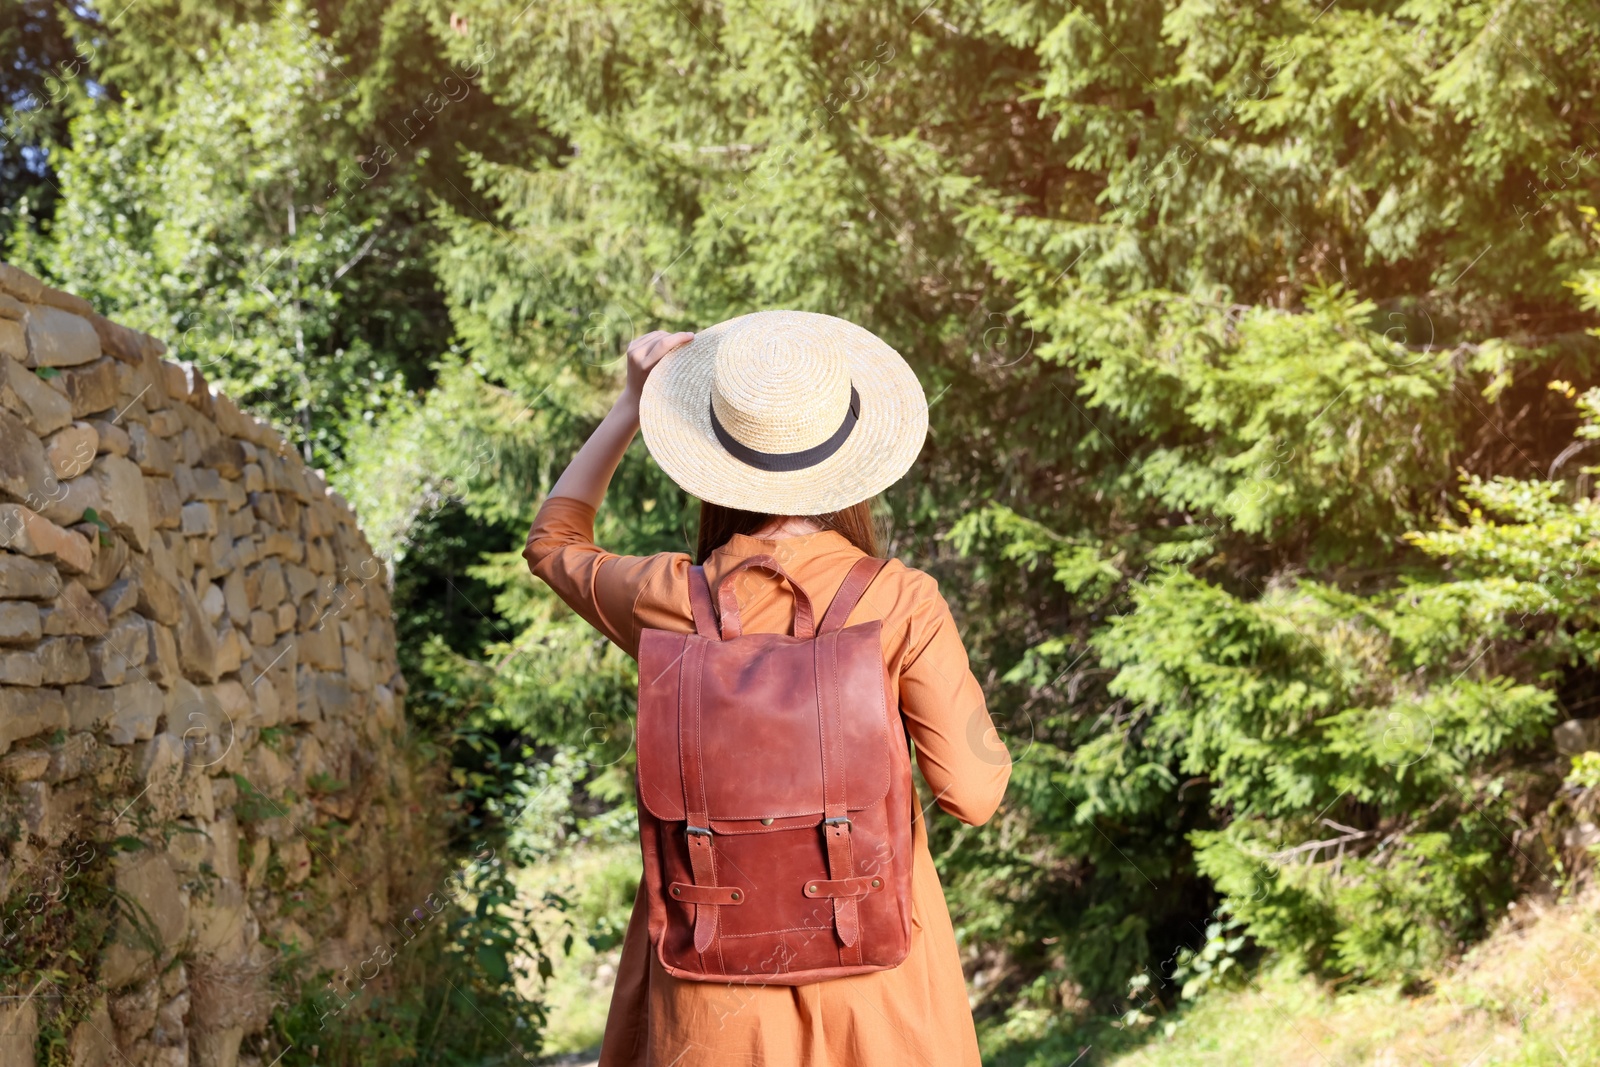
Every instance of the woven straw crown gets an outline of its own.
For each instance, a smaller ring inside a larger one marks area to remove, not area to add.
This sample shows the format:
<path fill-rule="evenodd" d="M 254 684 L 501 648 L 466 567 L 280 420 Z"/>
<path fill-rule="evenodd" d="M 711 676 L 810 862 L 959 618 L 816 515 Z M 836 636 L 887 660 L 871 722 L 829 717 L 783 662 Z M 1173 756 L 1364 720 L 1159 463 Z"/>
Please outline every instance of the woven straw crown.
<path fill-rule="evenodd" d="M 800 321 L 781 333 L 773 333 L 757 315 L 731 322 L 715 353 L 710 397 L 712 410 L 730 435 L 751 449 L 771 453 L 790 453 L 814 447 L 829 438 L 838 428 L 849 405 L 851 380 L 843 353 L 814 325 Z M 797 399 L 810 396 L 811 403 L 796 403 Z"/>
<path fill-rule="evenodd" d="M 744 315 L 699 332 L 693 341 L 666 356 L 647 379 L 641 404 L 641 423 L 646 443 L 657 462 L 684 490 L 713 503 L 761 513 L 812 515 L 838 510 L 873 496 L 902 476 L 920 451 L 927 429 L 927 404 L 914 372 L 894 350 L 865 328 L 831 316 L 799 311 L 766 311 Z"/>

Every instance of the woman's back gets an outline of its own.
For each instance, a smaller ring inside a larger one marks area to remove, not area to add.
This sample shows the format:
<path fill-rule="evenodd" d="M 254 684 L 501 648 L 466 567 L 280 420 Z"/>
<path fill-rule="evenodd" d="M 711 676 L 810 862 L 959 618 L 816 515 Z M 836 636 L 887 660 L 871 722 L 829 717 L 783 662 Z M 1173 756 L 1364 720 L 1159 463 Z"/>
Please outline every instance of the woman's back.
<path fill-rule="evenodd" d="M 690 559 L 684 552 L 621 558 L 593 544 L 594 513 L 641 423 L 653 457 L 681 488 L 701 499 L 701 554 L 712 586 L 753 555 L 773 556 L 800 587 L 821 619 L 851 568 L 872 544 L 869 500 L 904 474 L 920 450 L 927 428 L 927 400 L 910 365 L 880 339 L 853 323 L 808 312 L 755 312 L 693 334 L 649 333 L 629 345 L 623 393 L 555 483 L 534 522 L 525 553 L 531 569 L 587 620 L 636 660 L 643 630 L 691 632 Z M 731 984 L 714 980 L 675 978 L 656 957 L 646 888 L 641 884 L 624 944 L 601 1054 L 601 1065 L 836 1067 L 889 1064 L 977 1065 L 978 1049 L 953 930 L 927 844 L 923 811 L 902 791 L 911 825 L 910 948 L 896 967 L 798 985 Z M 930 801 L 968 824 L 986 821 L 998 805 L 1011 770 L 947 606 L 930 577 L 893 561 L 883 567 L 847 620 L 850 626 L 879 619 L 886 680 L 933 796 Z M 748 568 L 731 577 L 745 633 L 790 632 L 795 597 L 779 579 Z M 740 904 L 717 879 L 710 827 L 696 825 L 692 890 L 707 904 Z M 839 838 L 843 820 L 826 818 L 816 828 L 827 835 L 829 895 L 854 895 L 859 867 Z M 850 949 L 856 922 L 836 899 L 831 936 Z M 693 947 L 704 954 L 720 935 L 716 919 L 696 928 Z M 817 925 L 763 929 L 757 935 L 816 936 Z M 741 768 L 782 766 L 780 754 L 769 751 Z M 775 743 L 752 730 L 751 746 Z"/>
<path fill-rule="evenodd" d="M 674 980 L 650 955 L 642 896 L 637 900 L 618 977 L 601 1060 L 606 1065 L 677 1062 L 682 1067 L 728 1063 L 837 1065 L 888 1062 L 971 1064 L 979 1062 L 954 936 L 928 849 L 920 811 L 913 814 L 913 942 L 906 962 L 890 970 L 797 987 L 728 985 Z M 997 807 L 1009 775 L 1010 759 L 995 737 L 982 694 L 946 605 L 932 577 L 890 560 L 850 616 L 851 625 L 880 618 L 886 672 L 935 804 L 967 823 L 982 823 Z M 582 501 L 551 496 L 535 521 L 525 553 L 532 571 L 624 651 L 636 656 L 642 628 L 693 631 L 688 585 L 690 558 L 684 552 L 625 558 L 604 551 L 592 541 L 594 510 Z M 713 586 L 746 557 L 772 554 L 809 595 L 820 618 L 861 552 L 836 532 L 770 540 L 737 534 L 705 560 L 707 576 Z M 789 632 L 795 605 L 788 587 L 771 575 L 746 569 L 732 577 L 745 632 Z"/>

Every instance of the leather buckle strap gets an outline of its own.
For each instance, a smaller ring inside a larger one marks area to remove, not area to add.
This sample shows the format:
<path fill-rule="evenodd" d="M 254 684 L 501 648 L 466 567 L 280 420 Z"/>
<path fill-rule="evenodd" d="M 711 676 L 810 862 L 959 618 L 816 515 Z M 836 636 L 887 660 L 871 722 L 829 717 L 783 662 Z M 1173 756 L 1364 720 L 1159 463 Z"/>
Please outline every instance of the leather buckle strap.
<path fill-rule="evenodd" d="M 856 876 L 852 845 L 853 824 L 846 814 L 846 764 L 841 697 L 837 690 L 837 632 L 843 629 L 848 618 L 887 561 L 869 556 L 856 561 L 835 593 L 817 630 L 816 667 L 824 773 L 824 833 L 830 879 L 806 883 L 806 896 L 833 899 L 834 924 L 841 943 L 841 962 L 847 965 L 859 964 L 862 957 L 857 899 L 882 885 L 882 877 Z"/>
<path fill-rule="evenodd" d="M 854 876 L 854 864 L 851 837 L 851 824 L 846 820 L 823 824 L 829 872 L 833 882 L 847 882 Z M 859 939 L 859 920 L 855 900 L 849 895 L 834 897 L 834 913 L 835 927 L 843 947 L 842 954 L 844 963 L 858 963 L 860 954 Z"/>
<path fill-rule="evenodd" d="M 704 887 L 716 887 L 718 882 L 713 844 L 700 751 L 701 677 L 707 645 L 702 642 L 691 642 L 686 639 L 679 692 L 680 729 L 679 744 L 686 816 L 685 836 L 694 885 Z M 694 943 L 696 952 L 704 954 L 716 938 L 718 929 L 717 908 L 696 903 L 694 920 Z"/>
<path fill-rule="evenodd" d="M 882 888 L 884 881 L 882 875 L 876 876 L 858 876 L 841 879 L 808 881 L 804 887 L 804 894 L 808 897 L 860 897 Z"/>
<path fill-rule="evenodd" d="M 834 630 L 816 637 L 813 646 L 823 765 L 824 818 L 821 827 L 824 836 L 830 881 L 846 880 L 855 875 L 851 838 L 852 824 L 847 814 L 846 761 L 843 713 L 838 674 L 838 631 Z M 846 966 L 861 963 L 860 930 L 857 903 L 853 896 L 834 896 L 833 900 L 834 924 L 841 946 L 841 963 Z"/>
<path fill-rule="evenodd" d="M 711 890 L 718 890 L 715 857 L 710 832 L 686 834 L 692 875 L 695 886 Z M 694 941 L 696 952 L 705 953 L 717 934 L 717 912 L 714 907 L 700 906 L 701 902 L 696 902 L 694 925 Z M 706 901 L 705 905 L 721 901 Z"/>
<path fill-rule="evenodd" d="M 669 892 L 672 898 L 688 904 L 703 905 L 739 905 L 745 901 L 745 893 L 741 888 L 732 886 L 696 885 L 674 881 L 669 887 Z"/>

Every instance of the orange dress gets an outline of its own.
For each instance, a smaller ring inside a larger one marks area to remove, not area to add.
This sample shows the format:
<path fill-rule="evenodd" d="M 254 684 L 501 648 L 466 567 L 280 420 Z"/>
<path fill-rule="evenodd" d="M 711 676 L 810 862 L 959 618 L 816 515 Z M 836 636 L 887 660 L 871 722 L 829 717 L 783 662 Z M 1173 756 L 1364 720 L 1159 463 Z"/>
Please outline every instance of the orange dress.
<path fill-rule="evenodd" d="M 600 1056 L 600 1067 L 970 1067 L 981 1063 L 956 942 L 920 811 L 913 822 L 912 939 L 908 959 L 893 969 L 801 986 L 750 986 L 675 979 L 663 970 L 648 940 L 646 906 L 642 886 L 626 933 Z M 898 700 L 922 774 L 940 808 L 967 824 L 982 824 L 997 810 L 1010 774 L 1010 756 L 998 738 L 953 620 L 934 578 L 890 560 L 849 618 L 851 624 L 882 618 L 883 656 L 898 684 Z M 524 553 L 531 569 L 574 610 L 632 657 L 643 628 L 693 632 L 688 589 L 689 555 L 676 552 L 634 558 L 610 554 L 593 543 L 594 509 L 575 499 L 552 496 L 540 507 Z M 712 588 L 740 559 L 772 554 L 808 593 L 820 618 L 860 552 L 840 534 L 825 532 L 773 540 L 736 535 L 705 562 Z M 745 632 L 791 632 L 794 604 L 788 586 L 770 574 L 746 569 L 735 582 Z"/>

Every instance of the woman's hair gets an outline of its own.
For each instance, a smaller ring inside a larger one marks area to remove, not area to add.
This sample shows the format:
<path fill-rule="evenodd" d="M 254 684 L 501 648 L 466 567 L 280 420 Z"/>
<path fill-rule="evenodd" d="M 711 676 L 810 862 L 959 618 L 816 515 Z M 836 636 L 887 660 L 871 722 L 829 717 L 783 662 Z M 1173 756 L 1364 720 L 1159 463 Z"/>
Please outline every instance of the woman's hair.
<path fill-rule="evenodd" d="M 772 519 L 773 515 L 745 511 L 701 501 L 695 563 L 704 563 L 712 552 L 726 543 L 734 534 L 752 534 Z M 807 517 L 824 529 L 836 531 L 869 556 L 878 556 L 878 540 L 868 499 L 841 510 Z"/>

